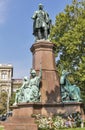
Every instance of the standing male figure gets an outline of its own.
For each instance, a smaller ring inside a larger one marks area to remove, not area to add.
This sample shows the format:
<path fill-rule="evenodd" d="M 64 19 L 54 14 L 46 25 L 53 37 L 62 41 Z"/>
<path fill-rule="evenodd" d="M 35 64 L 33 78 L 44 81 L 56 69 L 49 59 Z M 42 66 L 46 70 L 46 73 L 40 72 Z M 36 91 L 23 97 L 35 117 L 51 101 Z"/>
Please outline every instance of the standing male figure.
<path fill-rule="evenodd" d="M 42 39 L 43 39 L 47 40 L 48 38 L 49 33 L 50 34 L 51 20 L 49 17 L 49 14 L 43 10 L 43 5 L 41 4 L 39 4 L 39 10 L 34 12 L 34 16 L 33 14 L 32 19 L 34 20 L 33 27 L 33 35 L 35 36 L 36 40 L 36 41 Z"/>

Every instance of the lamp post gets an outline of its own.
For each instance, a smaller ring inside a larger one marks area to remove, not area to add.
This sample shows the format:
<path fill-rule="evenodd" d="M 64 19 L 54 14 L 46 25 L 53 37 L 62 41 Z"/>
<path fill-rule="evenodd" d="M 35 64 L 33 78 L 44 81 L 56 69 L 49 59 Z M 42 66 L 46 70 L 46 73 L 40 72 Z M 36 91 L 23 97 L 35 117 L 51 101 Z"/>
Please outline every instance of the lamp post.
<path fill-rule="evenodd" d="M 7 89 L 7 114 L 9 111 L 9 89 Z"/>
<path fill-rule="evenodd" d="M 7 113 L 9 113 L 9 101 L 11 94 L 11 84 L 12 80 L 8 77 L 7 82 L 7 90 L 6 88 L 7 94 Z"/>

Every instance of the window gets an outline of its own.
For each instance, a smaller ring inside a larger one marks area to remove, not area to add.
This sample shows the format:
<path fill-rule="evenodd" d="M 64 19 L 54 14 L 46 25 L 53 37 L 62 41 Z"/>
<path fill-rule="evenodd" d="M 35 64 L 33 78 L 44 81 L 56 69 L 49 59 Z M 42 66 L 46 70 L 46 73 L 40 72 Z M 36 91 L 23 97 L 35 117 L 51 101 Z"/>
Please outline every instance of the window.
<path fill-rule="evenodd" d="M 7 79 L 7 72 L 6 71 L 2 71 L 1 75 L 1 79 L 5 79 L 3 80 Z"/>

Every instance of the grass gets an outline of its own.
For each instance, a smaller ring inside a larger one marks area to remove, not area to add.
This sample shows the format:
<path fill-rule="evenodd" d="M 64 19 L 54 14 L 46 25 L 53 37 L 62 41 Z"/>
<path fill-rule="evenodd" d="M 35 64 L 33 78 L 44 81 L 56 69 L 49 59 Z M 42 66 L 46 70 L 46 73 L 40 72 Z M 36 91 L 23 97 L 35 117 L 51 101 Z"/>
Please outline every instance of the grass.
<path fill-rule="evenodd" d="M 62 129 L 58 129 L 61 130 L 85 130 L 85 126 L 84 128 L 72 128 Z"/>
<path fill-rule="evenodd" d="M 70 128 L 62 129 L 64 128 L 61 129 L 57 129 L 60 130 L 85 130 L 85 126 L 84 128 Z M 3 126 L 0 126 L 0 130 L 4 130 Z"/>
<path fill-rule="evenodd" d="M 0 130 L 4 130 L 3 126 L 0 126 Z"/>
<path fill-rule="evenodd" d="M 85 127 L 84 128 L 61 128 L 61 129 L 56 129 L 56 130 L 85 130 Z M 39 130 L 46 130 L 46 129 L 39 129 Z M 47 129 L 47 130 L 49 130 Z M 49 129 L 50 130 L 50 129 Z M 52 129 L 51 130 L 52 130 Z"/>

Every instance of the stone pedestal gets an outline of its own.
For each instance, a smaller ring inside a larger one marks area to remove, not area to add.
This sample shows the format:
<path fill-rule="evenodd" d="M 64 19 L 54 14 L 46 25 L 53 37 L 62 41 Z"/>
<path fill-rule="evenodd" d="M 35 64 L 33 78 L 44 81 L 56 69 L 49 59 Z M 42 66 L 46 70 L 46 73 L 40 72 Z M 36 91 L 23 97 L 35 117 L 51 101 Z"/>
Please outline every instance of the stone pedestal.
<path fill-rule="evenodd" d="M 40 85 L 41 97 L 41 102 L 37 103 L 25 103 L 17 104 L 17 106 L 13 106 L 11 107 L 13 110 L 13 116 L 10 118 L 5 122 L 4 121 L 5 130 L 38 130 L 37 124 L 35 124 L 35 122 L 33 118 L 32 119 L 32 114 L 39 114 L 43 115 L 50 116 L 57 114 L 60 114 L 76 112 L 78 111 L 83 114 L 82 103 L 76 102 L 63 103 L 61 102 L 60 91 L 59 79 L 58 74 L 56 70 L 55 59 L 54 53 L 55 45 L 48 41 L 40 40 L 31 46 L 31 51 L 33 55 L 33 70 L 34 68 L 37 72 L 38 73 L 41 67 L 42 69 L 42 80 Z"/>
<path fill-rule="evenodd" d="M 36 43 L 32 45 L 31 50 L 31 51 L 33 55 L 33 69 L 35 69 L 38 73 L 41 67 L 42 69 L 42 75 L 41 90 L 41 102 L 46 103 L 51 103 L 60 102 L 60 94 L 59 79 L 58 74 L 56 70 L 55 59 L 54 53 L 55 45 L 52 43 L 48 41 L 43 40 L 39 40 L 39 42 L 36 42 Z"/>
<path fill-rule="evenodd" d="M 4 125 L 4 130 L 38 130 L 38 127 L 37 126 L 32 119 L 33 118 L 25 118 L 22 117 L 18 118 L 11 118 L 13 119 L 9 118 L 8 122 L 5 122 L 1 124 Z"/>
<path fill-rule="evenodd" d="M 78 112 L 82 113 L 82 118 L 83 116 L 83 107 L 82 105 L 84 104 L 76 102 L 71 102 L 69 103 L 27 103 L 17 104 L 17 106 L 12 106 L 11 108 L 13 111 L 13 116 L 8 118 L 6 121 L 1 123 L 3 126 L 4 124 L 5 130 L 38 130 L 38 127 L 36 123 L 35 125 L 35 121 L 33 117 L 32 119 L 32 115 L 35 114 L 39 114 L 47 116 L 52 116 L 58 114 L 62 114 L 67 113 L 69 114 L 75 112 L 79 111 Z"/>

